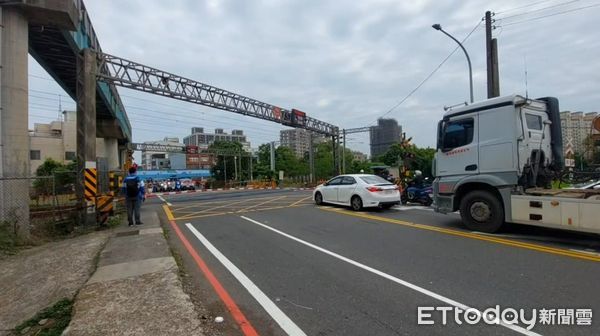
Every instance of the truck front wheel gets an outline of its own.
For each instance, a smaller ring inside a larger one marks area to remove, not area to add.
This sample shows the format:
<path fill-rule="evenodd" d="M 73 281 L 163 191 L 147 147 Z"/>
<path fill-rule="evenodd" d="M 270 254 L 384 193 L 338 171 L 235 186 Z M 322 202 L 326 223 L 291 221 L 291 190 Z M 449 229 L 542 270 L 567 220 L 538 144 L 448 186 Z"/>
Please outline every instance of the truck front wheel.
<path fill-rule="evenodd" d="M 462 199 L 460 203 L 460 212 L 464 225 L 471 230 L 489 233 L 497 232 L 502 226 L 504 222 L 504 210 L 500 200 L 492 192 L 482 190 L 468 192 Z"/>

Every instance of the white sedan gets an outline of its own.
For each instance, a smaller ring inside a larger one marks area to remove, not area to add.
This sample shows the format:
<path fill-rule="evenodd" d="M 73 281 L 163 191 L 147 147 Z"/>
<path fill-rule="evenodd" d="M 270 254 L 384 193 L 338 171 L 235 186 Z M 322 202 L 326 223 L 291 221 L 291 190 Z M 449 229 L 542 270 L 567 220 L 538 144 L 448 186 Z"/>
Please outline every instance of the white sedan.
<path fill-rule="evenodd" d="M 400 203 L 400 192 L 397 186 L 378 176 L 366 174 L 353 174 L 349 175 L 342 175 L 335 177 L 323 184 L 316 187 L 313 193 L 313 199 L 317 205 L 327 203 L 351 206 L 353 210 L 357 211 L 367 207 L 376 207 L 389 208 Z"/>

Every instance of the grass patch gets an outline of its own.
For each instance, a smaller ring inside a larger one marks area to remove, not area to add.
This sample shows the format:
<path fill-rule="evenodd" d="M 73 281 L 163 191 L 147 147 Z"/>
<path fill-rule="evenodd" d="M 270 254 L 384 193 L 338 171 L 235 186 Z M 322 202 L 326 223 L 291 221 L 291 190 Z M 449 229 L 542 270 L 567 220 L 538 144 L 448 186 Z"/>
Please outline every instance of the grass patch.
<path fill-rule="evenodd" d="M 113 228 L 118 226 L 122 223 L 123 219 L 123 216 L 120 214 L 116 214 L 116 215 L 109 217 L 106 223 L 109 228 Z"/>
<path fill-rule="evenodd" d="M 178 273 L 180 277 L 184 277 L 187 276 L 187 272 L 186 272 L 184 267 L 183 260 L 182 256 L 177 252 L 174 249 L 170 248 L 170 251 L 172 255 L 175 260 L 176 264 L 178 267 Z"/>
<path fill-rule="evenodd" d="M 170 246 L 169 239 L 169 233 L 167 229 L 163 228 L 163 235 L 167 241 L 169 246 L 169 249 L 178 267 L 178 273 L 180 277 L 184 277 L 188 275 L 187 274 L 185 270 L 182 256 L 174 249 Z"/>
<path fill-rule="evenodd" d="M 0 254 L 9 255 L 13 255 L 17 253 L 18 249 L 21 244 L 19 237 L 16 235 L 14 225 L 6 221 L 0 221 Z"/>
<path fill-rule="evenodd" d="M 48 336 L 60 336 L 64 330 L 69 324 L 71 320 L 73 305 L 73 301 L 68 299 L 62 299 L 50 307 L 45 309 L 34 316 L 34 317 L 15 328 L 15 335 L 25 335 Z M 46 319 L 48 320 L 44 325 L 40 326 L 39 321 Z"/>

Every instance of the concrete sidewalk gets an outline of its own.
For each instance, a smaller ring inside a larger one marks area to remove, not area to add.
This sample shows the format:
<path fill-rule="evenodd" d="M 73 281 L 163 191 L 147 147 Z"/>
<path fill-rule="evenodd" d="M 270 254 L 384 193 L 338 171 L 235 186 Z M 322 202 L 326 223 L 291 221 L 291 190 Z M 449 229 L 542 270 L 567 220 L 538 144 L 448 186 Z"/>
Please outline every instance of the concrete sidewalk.
<path fill-rule="evenodd" d="M 170 251 L 156 212 L 158 208 L 142 207 L 142 226 L 128 227 L 124 224 L 109 241 L 100 255 L 98 268 L 76 297 L 72 322 L 62 335 L 203 335 L 199 318 L 189 297 L 184 291 L 178 273 L 178 268 Z"/>
<path fill-rule="evenodd" d="M 72 299 L 86 282 L 95 269 L 95 258 L 109 238 L 112 232 L 108 230 L 89 233 L 71 238 L 48 243 L 22 251 L 16 255 L 0 259 L 0 335 L 11 334 L 16 326 L 29 319 L 42 310 L 51 306 L 63 298 Z"/>

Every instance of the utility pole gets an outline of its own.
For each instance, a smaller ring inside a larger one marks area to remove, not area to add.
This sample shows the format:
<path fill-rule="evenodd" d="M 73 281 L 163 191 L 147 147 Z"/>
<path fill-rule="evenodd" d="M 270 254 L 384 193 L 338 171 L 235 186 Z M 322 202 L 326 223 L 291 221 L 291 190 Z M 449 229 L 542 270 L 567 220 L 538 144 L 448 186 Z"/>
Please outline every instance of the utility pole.
<path fill-rule="evenodd" d="M 226 157 L 227 156 L 223 155 L 224 169 L 224 181 L 226 185 L 227 182 L 227 162 Z"/>
<path fill-rule="evenodd" d="M 339 140 L 337 136 L 334 135 L 331 137 L 332 141 L 333 166 L 333 176 L 339 175 L 338 174 L 338 144 Z"/>
<path fill-rule="evenodd" d="M 234 178 L 237 182 L 238 179 L 237 164 L 237 156 L 234 156 Z"/>
<path fill-rule="evenodd" d="M 252 153 L 250 153 L 249 158 L 249 163 L 250 177 L 250 181 L 253 181 L 253 157 Z"/>
<path fill-rule="evenodd" d="M 346 172 L 346 162 L 345 158 L 346 142 L 346 131 L 347 130 L 343 129 L 343 138 L 342 155 L 342 174 L 345 174 Z"/>
<path fill-rule="evenodd" d="M 275 170 L 275 143 L 273 140 L 270 144 L 270 170 L 274 172 Z"/>
<path fill-rule="evenodd" d="M 340 174 L 341 172 L 341 168 L 342 164 L 341 159 L 342 155 L 340 154 L 341 146 L 339 135 L 339 132 L 336 137 L 337 139 L 337 146 L 338 154 L 336 170 L 336 174 Z"/>
<path fill-rule="evenodd" d="M 314 155 L 313 140 L 313 133 L 309 131 L 309 160 L 310 178 L 310 182 L 314 184 L 315 178 Z"/>
<path fill-rule="evenodd" d="M 244 169 L 242 163 L 242 158 L 244 155 L 242 151 L 240 151 L 240 157 L 239 155 L 240 161 L 240 173 L 239 178 L 240 176 L 240 180 L 241 182 L 244 178 Z"/>
<path fill-rule="evenodd" d="M 497 39 L 492 37 L 492 14 L 489 10 L 485 14 L 486 38 L 487 74 L 487 86 L 488 98 L 498 97 L 500 95 L 499 84 L 498 54 L 497 45 Z"/>
<path fill-rule="evenodd" d="M 492 64 L 493 68 L 493 72 L 494 76 L 493 75 L 494 96 L 496 97 L 500 96 L 499 72 L 498 52 L 497 39 L 493 37 L 492 42 L 492 50 L 493 60 Z"/>

